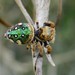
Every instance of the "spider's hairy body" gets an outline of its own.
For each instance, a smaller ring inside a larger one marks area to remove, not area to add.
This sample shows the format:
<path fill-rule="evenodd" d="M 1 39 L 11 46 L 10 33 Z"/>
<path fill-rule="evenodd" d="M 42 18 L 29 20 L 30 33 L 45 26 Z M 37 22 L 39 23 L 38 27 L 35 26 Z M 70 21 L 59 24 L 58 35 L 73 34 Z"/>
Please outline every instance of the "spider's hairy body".
<path fill-rule="evenodd" d="M 38 24 L 37 30 L 31 25 L 27 23 L 19 23 L 12 27 L 5 33 L 5 37 L 9 39 L 11 41 L 16 43 L 20 45 L 23 44 L 27 44 L 27 49 L 30 49 L 31 47 L 32 55 L 33 57 L 37 56 L 35 55 L 36 49 L 39 50 L 39 57 L 42 57 L 43 56 L 43 52 L 44 46 L 47 50 L 46 53 L 49 54 L 51 53 L 52 49 L 51 45 L 50 47 L 50 42 L 54 42 L 55 38 L 55 24 L 54 23 L 50 21 L 51 22 L 45 22 L 43 25 L 43 27 L 39 28 L 39 23 L 36 22 L 36 26 Z"/>

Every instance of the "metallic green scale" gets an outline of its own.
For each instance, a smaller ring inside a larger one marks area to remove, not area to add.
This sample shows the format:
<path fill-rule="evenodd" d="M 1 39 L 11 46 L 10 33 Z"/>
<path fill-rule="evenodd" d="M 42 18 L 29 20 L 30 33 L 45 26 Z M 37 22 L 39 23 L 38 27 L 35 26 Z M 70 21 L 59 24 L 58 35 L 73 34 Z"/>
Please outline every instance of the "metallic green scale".
<path fill-rule="evenodd" d="M 28 40 L 29 36 L 31 33 L 31 31 L 26 23 L 20 23 L 18 24 L 13 27 L 10 27 L 12 28 L 8 31 L 7 32 L 6 34 L 8 35 L 8 39 L 10 39 L 14 41 L 16 44 L 18 39 L 23 45 L 27 40 Z"/>

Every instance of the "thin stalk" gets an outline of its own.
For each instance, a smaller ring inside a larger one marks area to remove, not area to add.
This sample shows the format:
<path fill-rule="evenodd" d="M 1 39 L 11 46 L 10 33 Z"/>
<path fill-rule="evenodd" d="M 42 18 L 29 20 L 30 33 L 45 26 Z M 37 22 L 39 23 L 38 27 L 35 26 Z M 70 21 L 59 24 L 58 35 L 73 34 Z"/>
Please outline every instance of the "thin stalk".
<path fill-rule="evenodd" d="M 58 12 L 56 20 L 55 25 L 59 25 L 58 24 L 60 21 L 62 13 L 62 0 L 59 0 L 58 3 Z"/>
<path fill-rule="evenodd" d="M 34 23 L 32 19 L 23 5 L 21 0 L 15 0 L 15 1 L 19 7 L 22 12 L 24 16 L 28 22 L 29 23 L 33 25 L 34 25 Z"/>
<path fill-rule="evenodd" d="M 6 21 L 4 19 L 0 18 L 0 23 L 6 27 L 11 27 L 12 25 Z"/>
<path fill-rule="evenodd" d="M 35 21 L 39 22 L 39 27 L 42 27 L 44 22 L 48 21 L 49 11 L 50 1 L 52 0 L 32 0 L 36 14 L 36 16 Z"/>

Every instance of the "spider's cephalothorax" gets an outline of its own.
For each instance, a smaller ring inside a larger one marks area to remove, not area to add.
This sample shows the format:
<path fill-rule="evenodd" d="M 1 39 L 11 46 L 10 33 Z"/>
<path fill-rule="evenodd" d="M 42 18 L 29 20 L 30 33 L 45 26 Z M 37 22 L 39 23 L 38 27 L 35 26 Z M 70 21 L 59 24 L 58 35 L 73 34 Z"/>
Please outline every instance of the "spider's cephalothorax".
<path fill-rule="evenodd" d="M 16 43 L 20 45 L 21 44 L 29 43 L 31 40 L 32 42 L 32 40 L 34 36 L 34 30 L 33 26 L 26 23 L 19 23 L 9 29 L 5 34 L 5 37 L 11 41 Z"/>
<path fill-rule="evenodd" d="M 35 34 L 37 35 L 34 37 L 37 37 L 35 38 L 44 42 L 48 41 L 49 42 L 54 42 L 55 36 L 55 24 L 54 23 L 50 21 L 51 22 L 46 22 L 42 25 L 44 26 L 40 28 L 38 26 L 38 29 Z"/>

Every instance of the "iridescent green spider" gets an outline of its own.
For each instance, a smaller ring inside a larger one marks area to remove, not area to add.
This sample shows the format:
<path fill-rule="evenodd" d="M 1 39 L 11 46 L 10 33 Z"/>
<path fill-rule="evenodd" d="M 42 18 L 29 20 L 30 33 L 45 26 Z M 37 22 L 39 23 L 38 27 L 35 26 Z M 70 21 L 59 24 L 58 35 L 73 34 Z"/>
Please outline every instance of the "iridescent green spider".
<path fill-rule="evenodd" d="M 28 46 L 27 44 L 27 48 L 31 48 L 33 57 L 35 57 L 35 52 L 37 48 L 39 51 L 39 56 L 42 57 L 43 55 L 43 49 L 44 47 L 47 48 L 47 52 L 45 53 L 50 54 L 52 50 L 52 46 L 51 48 L 50 43 L 51 41 L 53 43 L 55 39 L 55 24 L 54 23 L 50 21 L 51 22 L 45 22 L 43 25 L 43 27 L 39 28 L 39 24 L 40 23 L 36 22 L 37 30 L 31 25 L 27 23 L 19 23 L 12 27 L 5 33 L 5 37 L 11 41 L 16 43 L 20 45 L 22 44 L 26 44 L 27 42 Z"/>
<path fill-rule="evenodd" d="M 13 42 L 20 45 L 25 44 L 27 44 L 27 49 L 31 49 L 32 52 L 33 64 L 35 72 L 38 70 L 35 68 L 39 68 L 40 70 L 42 69 L 38 67 L 42 65 L 40 64 L 42 60 L 40 60 L 42 57 L 43 59 L 43 51 L 44 49 L 47 57 L 47 58 L 52 65 L 55 66 L 55 65 L 52 59 L 50 53 L 51 55 L 52 47 L 51 48 L 50 43 L 54 43 L 55 39 L 55 26 L 54 22 L 50 21 L 49 22 L 45 22 L 42 27 L 39 27 L 39 22 L 36 22 L 35 24 L 37 28 L 36 30 L 33 26 L 34 25 L 32 25 L 28 23 L 19 23 L 13 26 L 9 29 L 7 31 L 4 36 L 9 40 L 12 42 Z M 39 64 L 37 67 L 37 61 L 38 63 Z M 36 51 L 37 49 L 38 51 L 39 52 Z M 38 61 L 39 60 L 39 62 Z"/>
<path fill-rule="evenodd" d="M 51 48 L 50 43 L 53 43 L 55 40 L 55 24 L 57 24 L 60 18 L 62 5 L 61 2 L 62 4 L 62 0 L 59 0 L 59 5 L 60 9 L 59 7 L 59 12 L 56 23 L 54 24 L 55 23 L 51 21 L 47 22 L 44 21 L 48 21 L 48 17 L 49 13 L 48 15 L 49 10 L 50 0 L 33 0 L 33 3 L 35 7 L 36 13 L 36 19 L 38 22 L 33 21 L 32 19 L 24 7 L 21 1 L 22 0 L 15 0 L 17 4 L 21 10 L 24 15 L 24 16 L 26 19 L 28 23 L 19 23 L 12 27 L 5 33 L 5 37 L 11 41 L 16 43 L 20 45 L 23 44 L 27 44 L 27 48 L 29 49 L 30 48 L 32 53 L 33 65 L 33 66 L 35 70 L 35 75 L 42 75 L 42 64 L 43 60 L 42 62 L 43 56 L 43 51 L 44 49 L 47 58 L 50 63 L 54 66 L 55 66 L 55 65 L 51 57 L 52 46 Z M 43 2 L 40 2 L 41 1 Z"/>

